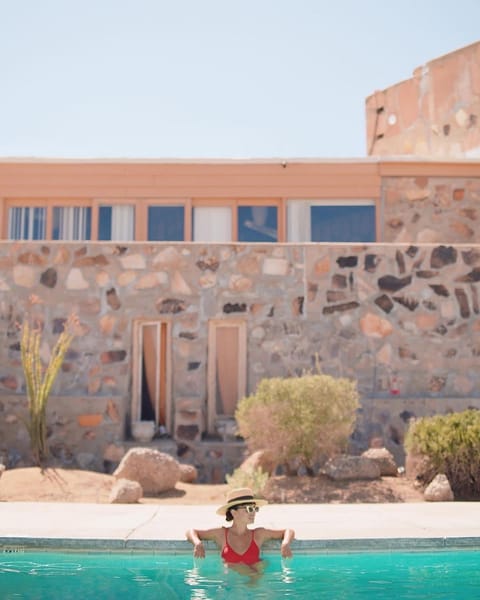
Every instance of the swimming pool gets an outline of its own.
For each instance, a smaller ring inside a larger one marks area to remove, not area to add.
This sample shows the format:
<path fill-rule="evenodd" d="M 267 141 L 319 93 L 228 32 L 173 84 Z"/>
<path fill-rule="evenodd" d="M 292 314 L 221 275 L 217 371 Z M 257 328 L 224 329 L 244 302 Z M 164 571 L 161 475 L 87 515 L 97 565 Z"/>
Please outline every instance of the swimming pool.
<path fill-rule="evenodd" d="M 161 600 L 268 599 L 308 597 L 312 600 L 351 600 L 361 598 L 389 600 L 423 599 L 436 600 L 472 599 L 480 596 L 480 549 L 459 551 L 355 553 L 296 553 L 293 558 L 285 561 L 276 554 L 265 554 L 266 567 L 262 576 L 255 580 L 225 568 L 217 556 L 208 556 L 203 560 L 194 560 L 191 554 L 97 553 L 63 553 L 30 551 L 0 554 L 0 596 L 2 600 L 85 600 L 96 599 Z"/>

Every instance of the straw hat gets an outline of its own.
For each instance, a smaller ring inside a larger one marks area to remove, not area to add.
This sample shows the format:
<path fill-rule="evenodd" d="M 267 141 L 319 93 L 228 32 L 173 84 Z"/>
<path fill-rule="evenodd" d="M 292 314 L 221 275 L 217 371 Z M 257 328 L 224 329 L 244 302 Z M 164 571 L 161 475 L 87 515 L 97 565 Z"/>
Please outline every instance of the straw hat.
<path fill-rule="evenodd" d="M 269 503 L 264 499 L 255 497 L 251 489 L 249 488 L 238 488 L 228 491 L 226 498 L 226 504 L 222 505 L 216 512 L 220 515 L 225 515 L 229 509 L 238 505 L 251 503 L 258 506 L 262 506 Z"/>

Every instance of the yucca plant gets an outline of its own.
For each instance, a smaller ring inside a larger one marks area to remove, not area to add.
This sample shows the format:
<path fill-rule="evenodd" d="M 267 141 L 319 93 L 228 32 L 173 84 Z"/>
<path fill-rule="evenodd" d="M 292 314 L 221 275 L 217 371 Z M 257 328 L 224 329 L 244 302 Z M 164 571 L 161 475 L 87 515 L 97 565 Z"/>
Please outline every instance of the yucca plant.
<path fill-rule="evenodd" d="M 46 412 L 47 403 L 52 386 L 63 362 L 67 351 L 74 337 L 74 327 L 77 322 L 77 317 L 72 314 L 66 321 L 62 332 L 59 336 L 53 348 L 47 365 L 43 364 L 40 354 L 40 347 L 42 335 L 41 325 L 32 323 L 27 317 L 22 324 L 21 347 L 21 359 L 26 382 L 29 418 L 26 424 L 30 439 L 32 457 L 36 465 L 41 466 L 48 457 Z"/>

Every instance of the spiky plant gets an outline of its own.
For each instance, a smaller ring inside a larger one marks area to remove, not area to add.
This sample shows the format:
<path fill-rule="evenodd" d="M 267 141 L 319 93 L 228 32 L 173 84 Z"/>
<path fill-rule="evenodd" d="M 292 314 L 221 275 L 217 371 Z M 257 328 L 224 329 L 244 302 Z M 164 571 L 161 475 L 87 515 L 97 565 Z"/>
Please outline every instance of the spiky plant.
<path fill-rule="evenodd" d="M 40 325 L 31 324 L 27 317 L 22 324 L 21 346 L 21 356 L 27 391 L 29 419 L 26 424 L 29 435 L 32 455 L 35 464 L 41 466 L 48 456 L 46 410 L 48 398 L 53 384 L 64 360 L 67 351 L 74 337 L 74 327 L 77 322 L 77 317 L 72 314 L 66 321 L 62 332 L 59 336 L 53 348 L 47 365 L 43 364 L 40 354 L 40 347 L 42 332 Z"/>

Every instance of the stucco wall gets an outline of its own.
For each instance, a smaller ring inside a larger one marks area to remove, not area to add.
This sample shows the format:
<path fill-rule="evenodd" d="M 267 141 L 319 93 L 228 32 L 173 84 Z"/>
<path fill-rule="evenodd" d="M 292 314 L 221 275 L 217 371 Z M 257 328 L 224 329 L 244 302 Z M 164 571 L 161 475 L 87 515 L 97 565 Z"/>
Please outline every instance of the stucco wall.
<path fill-rule="evenodd" d="M 386 444 L 401 445 L 405 420 L 398 415 L 404 399 L 412 416 L 425 409 L 426 398 L 433 410 L 447 398 L 480 407 L 480 245 L 327 245 L 155 244 L 7 243 L 0 244 L 0 439 L 18 441 L 18 452 L 25 452 L 25 435 L 16 433 L 23 427 L 14 414 L 12 398 L 23 398 L 24 386 L 20 360 L 18 323 L 22 320 L 31 293 L 38 297 L 32 309 L 44 323 L 47 343 L 52 343 L 63 320 L 73 309 L 79 316 L 81 326 L 53 392 L 69 409 L 70 427 L 78 433 L 65 436 L 65 453 L 98 455 L 111 445 L 122 441 L 130 409 L 132 356 L 132 321 L 139 317 L 172 319 L 172 401 L 194 395 L 206 399 L 207 326 L 211 318 L 243 318 L 247 324 L 247 386 L 252 392 L 262 377 L 297 374 L 319 363 L 325 373 L 357 379 L 364 409 L 354 441 L 359 449 L 382 432 Z M 189 449 L 191 462 L 199 462 L 201 454 Z"/>
<path fill-rule="evenodd" d="M 415 69 L 412 78 L 398 83 L 384 90 L 376 92 L 366 99 L 367 154 L 379 156 L 412 155 L 421 156 L 479 158 L 480 151 L 480 41 L 431 61 Z"/>

